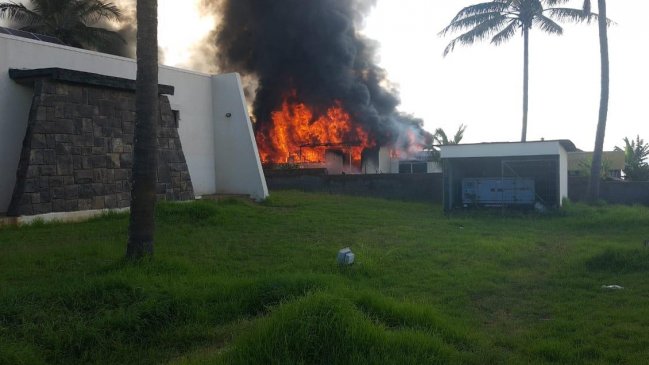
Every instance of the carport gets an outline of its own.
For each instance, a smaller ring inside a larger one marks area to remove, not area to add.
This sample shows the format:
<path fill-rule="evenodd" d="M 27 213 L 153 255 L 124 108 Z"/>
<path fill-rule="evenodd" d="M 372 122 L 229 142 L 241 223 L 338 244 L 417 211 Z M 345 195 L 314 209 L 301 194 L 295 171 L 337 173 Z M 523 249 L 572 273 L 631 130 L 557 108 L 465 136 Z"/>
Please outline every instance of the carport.
<path fill-rule="evenodd" d="M 540 206 L 551 208 L 560 207 L 563 199 L 568 197 L 568 152 L 578 151 L 570 140 L 550 140 L 548 141 L 518 142 L 504 142 L 450 145 L 441 146 L 441 155 L 443 167 L 443 195 L 445 211 L 463 207 L 480 206 L 525 206 L 529 207 Z"/>

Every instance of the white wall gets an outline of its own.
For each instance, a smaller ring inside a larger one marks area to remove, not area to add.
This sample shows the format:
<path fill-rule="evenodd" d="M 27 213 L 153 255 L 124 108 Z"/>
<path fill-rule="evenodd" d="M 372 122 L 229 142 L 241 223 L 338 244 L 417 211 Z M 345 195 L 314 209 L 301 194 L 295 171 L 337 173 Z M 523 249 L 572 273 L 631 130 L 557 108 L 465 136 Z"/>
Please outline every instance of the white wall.
<path fill-rule="evenodd" d="M 136 62 L 130 59 L 7 35 L 0 34 L 0 213 L 6 212 L 12 196 L 16 173 L 27 124 L 33 89 L 16 83 L 8 77 L 9 68 L 26 69 L 57 67 L 135 80 Z M 160 65 L 159 82 L 175 86 L 175 95 L 169 97 L 172 108 L 180 111 L 179 133 L 196 196 L 218 193 L 248 194 L 250 182 L 247 176 L 230 177 L 231 184 L 217 186 L 216 157 L 231 154 L 230 145 L 240 143 L 250 145 L 250 139 L 240 142 L 236 138 L 243 138 L 239 131 L 232 135 L 226 135 L 230 130 L 220 132 L 230 142 L 227 146 L 215 144 L 215 125 L 223 126 L 214 112 L 213 93 L 217 91 L 228 94 L 218 96 L 235 103 L 231 107 L 240 115 L 247 115 L 245 104 L 241 105 L 242 94 L 239 84 L 230 84 L 216 90 L 212 75 L 193 72 Z M 237 159 L 238 163 L 261 168 L 258 157 L 248 153 Z M 265 189 L 265 179 L 261 185 L 258 177 L 255 182 L 261 190 Z M 265 198 L 255 190 L 254 198 Z"/>
<path fill-rule="evenodd" d="M 175 86 L 175 94 L 169 97 L 172 109 L 179 110 L 180 118 L 178 130 L 196 196 L 214 194 L 216 191 L 215 176 L 213 166 L 217 148 L 214 143 L 214 125 L 212 98 L 212 79 L 210 75 L 196 73 L 173 68 L 161 67 L 159 74 L 160 83 Z"/>
<path fill-rule="evenodd" d="M 216 192 L 226 194 L 235 191 L 248 195 L 257 200 L 263 200 L 269 195 L 259 156 L 257 147 L 247 109 L 240 78 L 238 74 L 225 74 L 212 77 L 214 121 L 216 126 L 214 135 L 215 145 L 219 147 L 216 152 L 213 168 L 216 176 Z M 254 159 L 255 163 L 251 163 Z"/>
<path fill-rule="evenodd" d="M 559 203 L 561 206 L 563 203 L 563 198 L 568 199 L 568 154 L 565 149 L 561 147 L 559 155 L 559 166 L 560 188 L 560 194 L 561 200 Z"/>

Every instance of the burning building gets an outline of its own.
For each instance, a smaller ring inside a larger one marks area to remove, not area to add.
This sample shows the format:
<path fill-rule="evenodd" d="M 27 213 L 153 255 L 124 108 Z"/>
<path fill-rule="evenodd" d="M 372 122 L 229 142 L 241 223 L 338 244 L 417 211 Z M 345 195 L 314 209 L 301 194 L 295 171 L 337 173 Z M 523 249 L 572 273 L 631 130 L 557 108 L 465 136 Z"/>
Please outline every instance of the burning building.
<path fill-rule="evenodd" d="M 359 34 L 359 26 L 375 1 L 365 0 L 217 0 L 206 2 L 206 7 L 219 16 L 221 22 L 212 35 L 218 52 L 217 66 L 224 72 L 240 72 L 247 81 L 247 91 L 255 124 L 255 134 L 261 159 L 265 165 L 319 166 L 328 167 L 330 172 L 362 172 L 364 156 L 373 155 L 363 151 L 378 151 L 381 147 L 388 148 L 390 156 L 408 157 L 426 143 L 427 134 L 422 128 L 422 121 L 397 111 L 400 102 L 395 88 L 387 80 L 385 71 L 375 64 L 377 44 Z"/>

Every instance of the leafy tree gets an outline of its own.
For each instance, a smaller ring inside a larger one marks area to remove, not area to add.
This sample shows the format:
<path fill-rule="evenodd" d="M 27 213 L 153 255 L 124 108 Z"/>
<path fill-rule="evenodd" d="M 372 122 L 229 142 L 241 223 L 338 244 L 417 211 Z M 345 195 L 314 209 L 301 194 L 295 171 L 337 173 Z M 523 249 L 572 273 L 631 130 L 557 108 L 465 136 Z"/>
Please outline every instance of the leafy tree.
<path fill-rule="evenodd" d="M 625 144 L 624 148 L 615 147 L 615 151 L 624 151 L 625 155 L 625 169 L 624 167 L 625 178 L 629 180 L 640 181 L 649 181 L 649 164 L 647 160 L 649 157 L 649 143 L 645 143 L 638 135 L 635 140 L 629 140 L 627 136 L 623 140 Z"/>
<path fill-rule="evenodd" d="M 589 177 L 590 178 L 592 170 L 592 155 L 591 157 L 578 162 L 579 172 L 579 176 Z M 609 178 L 609 172 L 612 168 L 612 162 L 604 158 L 601 163 L 602 167 L 600 171 L 600 179 L 605 180 Z"/>
<path fill-rule="evenodd" d="M 563 28 L 555 21 L 562 21 L 566 20 L 575 22 L 590 21 L 597 18 L 596 14 L 585 12 L 581 9 L 555 7 L 570 0 L 495 0 L 472 5 L 464 8 L 453 18 L 450 24 L 441 31 L 439 35 L 446 35 L 453 32 L 464 32 L 449 43 L 444 52 L 445 57 L 458 45 L 471 45 L 477 41 L 481 41 L 487 38 L 491 38 L 491 43 L 497 46 L 511 39 L 520 28 L 524 41 L 523 68 L 523 108 L 521 141 L 526 141 L 528 113 L 529 57 L 529 32 L 535 27 L 546 33 L 558 35 L 563 34 Z"/>
<path fill-rule="evenodd" d="M 606 0 L 598 0 L 598 9 L 600 16 L 598 23 L 600 49 L 601 71 L 601 87 L 600 102 L 596 135 L 591 174 L 591 178 L 589 184 L 588 198 L 590 202 L 595 203 L 599 200 L 600 180 L 596 178 L 599 174 L 602 167 L 602 158 L 606 124 L 608 111 L 609 93 L 609 57 L 607 28 L 608 28 Z M 584 11 L 590 11 L 591 7 L 591 0 L 584 0 Z"/>
<path fill-rule="evenodd" d="M 29 7 L 17 2 L 6 2 L 0 3 L 0 18 L 5 18 L 13 22 L 18 29 L 56 37 L 69 46 L 91 49 L 100 49 L 118 43 L 125 43 L 124 39 L 116 32 L 99 27 L 91 26 L 104 21 L 112 21 L 117 22 L 121 20 L 122 14 L 119 8 L 112 3 L 96 0 L 30 0 L 31 6 Z"/>
<path fill-rule="evenodd" d="M 129 231 L 126 256 L 130 259 L 139 259 L 153 255 L 155 223 L 154 214 L 156 198 L 157 146 L 156 139 L 159 116 L 158 73 L 157 0 L 137 0 L 137 67 L 136 90 L 136 117 L 134 147 L 134 164 L 132 169 L 133 183 L 131 194 L 131 209 Z"/>

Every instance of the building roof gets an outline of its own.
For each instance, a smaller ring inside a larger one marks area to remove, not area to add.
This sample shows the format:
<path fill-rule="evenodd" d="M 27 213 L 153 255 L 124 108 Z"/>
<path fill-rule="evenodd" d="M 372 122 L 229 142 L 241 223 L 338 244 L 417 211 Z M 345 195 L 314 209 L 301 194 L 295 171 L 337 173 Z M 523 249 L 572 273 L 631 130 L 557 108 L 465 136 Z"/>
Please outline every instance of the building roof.
<path fill-rule="evenodd" d="M 0 27 L 0 34 L 6 34 L 20 37 L 30 39 L 42 41 L 55 44 L 66 45 L 59 38 L 51 36 L 35 33 L 30 32 L 16 29 L 4 27 Z"/>
<path fill-rule="evenodd" d="M 486 157 L 527 156 L 558 155 L 562 152 L 574 152 L 578 151 L 573 142 L 569 140 L 563 139 L 561 140 L 549 140 L 521 142 L 498 142 L 446 145 L 440 147 L 441 158 L 463 158 Z"/>

